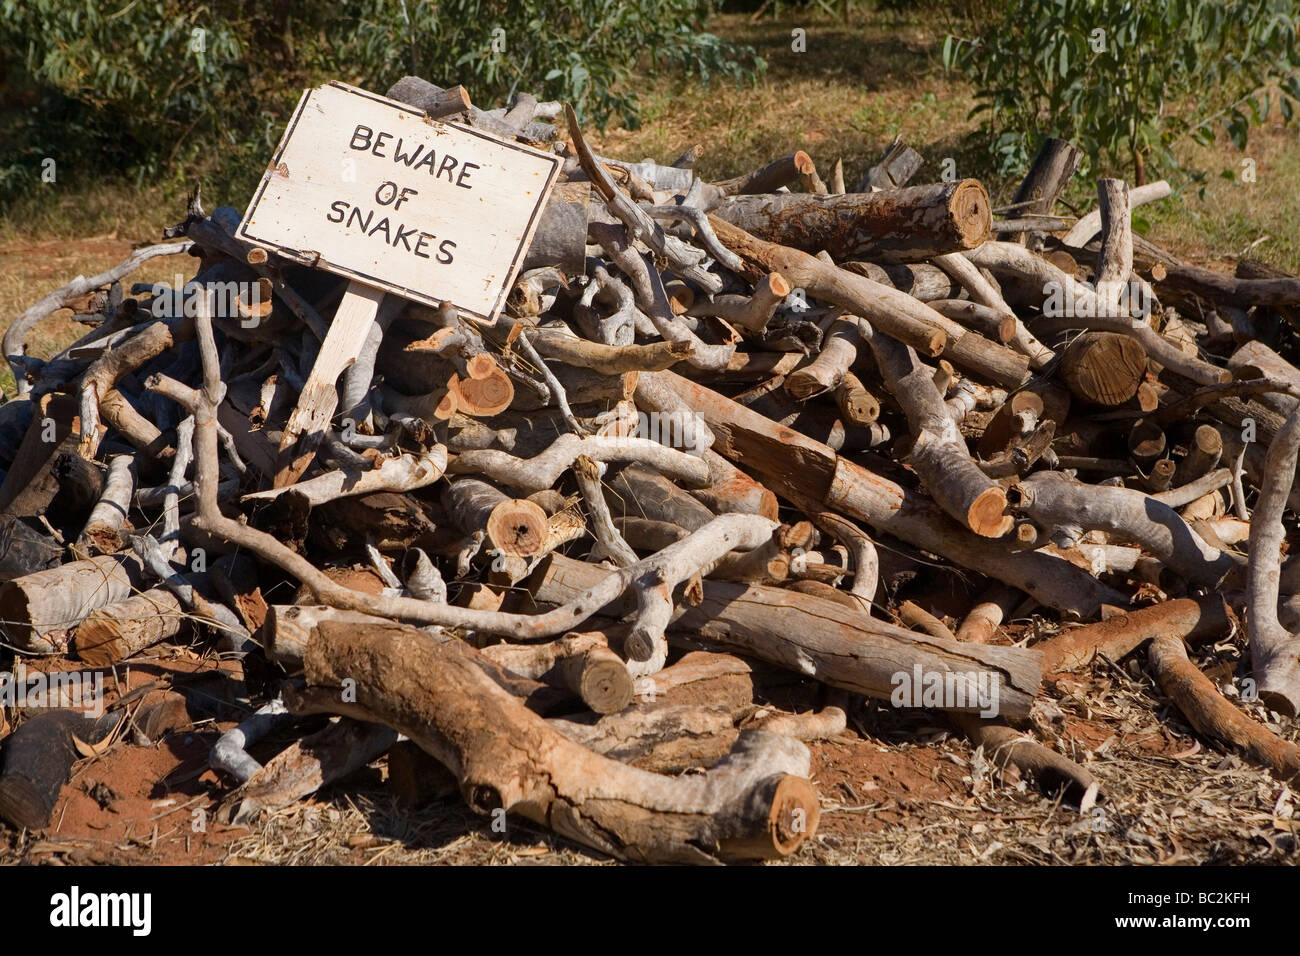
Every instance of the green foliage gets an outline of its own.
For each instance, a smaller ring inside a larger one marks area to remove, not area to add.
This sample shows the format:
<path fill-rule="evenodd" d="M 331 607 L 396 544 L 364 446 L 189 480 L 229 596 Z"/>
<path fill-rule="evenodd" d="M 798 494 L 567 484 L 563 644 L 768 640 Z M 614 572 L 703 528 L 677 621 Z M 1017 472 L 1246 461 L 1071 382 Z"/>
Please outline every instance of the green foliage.
<path fill-rule="evenodd" d="M 1013 0 L 1008 3 L 987 3 L 975 20 L 975 37 L 948 36 L 943 47 L 944 67 L 962 69 L 974 80 L 978 105 L 972 115 L 983 113 L 1003 172 L 1024 168 L 1042 134 L 1066 138 L 1087 151 L 1093 164 L 1131 165 L 1136 181 L 1144 181 L 1151 166 L 1166 172 L 1179 168 L 1170 147 L 1186 135 L 1210 143 L 1220 125 L 1237 148 L 1243 150 L 1250 125 L 1262 123 L 1276 100 L 1284 119 L 1290 119 L 1300 98 L 1296 38 L 1297 0 Z"/>
<path fill-rule="evenodd" d="M 252 3 L 241 0 L 116 0 L 0 0 L 0 71 L 9 73 L 8 99 L 25 103 L 0 114 L 0 137 L 23 146 L 0 159 L 0 204 L 37 180 L 41 157 L 105 172 L 131 170 L 137 178 L 185 175 L 185 164 L 200 165 L 217 191 L 250 187 L 304 87 L 335 78 L 381 92 L 404 74 L 415 73 L 442 85 L 464 84 L 480 106 L 497 106 L 518 90 L 572 102 L 582 117 L 604 124 L 615 113 L 631 124 L 637 120 L 636 71 L 674 65 L 698 77 L 750 78 L 764 65 L 750 50 L 734 48 L 703 29 L 709 7 L 701 0 L 349 0 L 326 4 L 310 0 Z"/>

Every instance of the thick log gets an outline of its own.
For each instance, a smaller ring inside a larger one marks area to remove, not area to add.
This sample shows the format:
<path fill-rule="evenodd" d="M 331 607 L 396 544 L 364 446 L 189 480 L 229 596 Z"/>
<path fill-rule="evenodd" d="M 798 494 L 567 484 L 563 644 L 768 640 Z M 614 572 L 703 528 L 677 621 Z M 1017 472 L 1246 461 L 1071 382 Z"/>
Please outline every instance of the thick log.
<path fill-rule="evenodd" d="M 991 224 L 990 205 L 986 191 L 977 179 L 883 191 L 842 195 L 782 194 L 731 197 L 720 201 L 713 214 L 763 240 L 812 253 L 825 250 L 835 259 L 866 259 L 889 262 L 919 262 L 941 254 L 972 249 L 988 238 Z"/>
<path fill-rule="evenodd" d="M 555 266 L 570 275 L 582 273 L 585 263 L 587 226 L 590 213 L 590 187 L 588 183 L 568 182 L 555 185 L 539 219 L 537 227 L 521 268 L 524 272 L 546 266 Z"/>
<path fill-rule="evenodd" d="M 756 657 L 840 688 L 889 701 L 902 674 L 910 679 L 916 667 L 962 686 L 961 704 L 950 702 L 948 709 L 981 712 L 974 685 L 981 680 L 997 686 L 999 714 L 1012 717 L 1025 716 L 1038 688 L 1042 668 L 1037 654 L 1013 649 L 960 644 L 904 629 L 870 617 L 860 610 L 809 595 L 767 586 L 704 580 L 702 601 L 694 606 L 679 608 L 669 631 L 696 635 L 725 649 Z M 554 554 L 529 589 L 540 602 L 562 603 L 579 594 L 593 577 L 593 570 Z"/>
<path fill-rule="evenodd" d="M 493 486 L 472 477 L 449 481 L 442 495 L 443 507 L 455 526 L 464 533 L 486 532 L 491 548 L 509 555 L 526 556 L 539 553 L 545 542 L 547 530 L 547 514 L 540 506 L 526 499 L 512 499 Z"/>
<path fill-rule="evenodd" d="M 703 776 L 669 778 L 646 773 L 599 756 L 564 737 L 491 681 L 475 662 L 478 652 L 458 642 L 435 643 L 417 629 L 393 625 L 356 629 L 324 622 L 313 632 L 304 657 L 307 692 L 289 697 L 296 712 L 347 711 L 349 716 L 387 724 L 407 736 L 454 772 L 469 807 L 484 816 L 497 810 L 518 813 L 565 836 L 619 858 L 650 862 L 708 863 L 731 858 L 772 858 L 792 854 L 816 829 L 818 810 L 815 792 L 805 778 L 811 758 L 803 744 L 760 731 L 741 733 L 731 754 Z M 343 681 L 355 682 L 356 703 L 343 703 Z"/>
<path fill-rule="evenodd" d="M 0 626 L 12 646 L 34 653 L 61 653 L 66 651 L 70 632 L 95 609 L 125 599 L 140 585 L 143 575 L 142 565 L 134 554 L 100 555 L 11 580 L 0 588 Z"/>
<path fill-rule="evenodd" d="M 1122 405 L 1135 395 L 1145 376 L 1147 363 L 1146 351 L 1138 340 L 1130 336 L 1112 332 L 1092 332 L 1081 335 L 1074 339 L 1064 353 L 1061 364 L 1062 377 L 1074 395 L 1085 401 L 1102 406 Z"/>
<path fill-rule="evenodd" d="M 172 591 L 164 587 L 157 587 L 94 610 L 72 631 L 71 647 L 79 659 L 94 667 L 107 667 L 180 633 L 190 616 Z M 198 583 L 191 577 L 190 583 Z"/>

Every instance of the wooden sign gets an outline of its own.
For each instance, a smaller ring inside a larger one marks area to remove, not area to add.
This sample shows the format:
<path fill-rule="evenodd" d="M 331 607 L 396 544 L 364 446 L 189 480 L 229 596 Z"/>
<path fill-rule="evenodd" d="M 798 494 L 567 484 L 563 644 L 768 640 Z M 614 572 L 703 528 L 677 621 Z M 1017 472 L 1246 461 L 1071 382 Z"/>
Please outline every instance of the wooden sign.
<path fill-rule="evenodd" d="M 376 288 L 434 306 L 448 300 L 464 314 L 489 324 L 495 321 L 523 261 L 550 190 L 562 164 L 560 157 L 459 125 L 428 119 L 421 110 L 336 81 L 305 92 L 236 233 L 241 239 Z"/>

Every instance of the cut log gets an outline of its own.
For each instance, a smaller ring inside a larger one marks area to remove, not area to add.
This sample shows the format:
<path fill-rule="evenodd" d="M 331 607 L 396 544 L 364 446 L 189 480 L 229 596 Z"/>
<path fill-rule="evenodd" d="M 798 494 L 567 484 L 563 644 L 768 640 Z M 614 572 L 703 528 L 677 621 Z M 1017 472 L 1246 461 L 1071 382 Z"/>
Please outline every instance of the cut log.
<path fill-rule="evenodd" d="M 539 645 L 522 645 L 500 644 L 484 648 L 482 652 L 485 657 L 522 676 L 557 684 L 575 692 L 591 710 L 598 714 L 612 714 L 623 710 L 631 701 L 634 693 L 633 680 L 623 660 L 609 648 L 607 638 L 598 632 L 574 632 L 557 641 Z"/>
<path fill-rule="evenodd" d="M 9 644 L 26 651 L 45 654 L 66 652 L 71 631 L 96 609 L 127 598 L 141 583 L 144 569 L 135 555 L 117 554 L 99 556 L 71 562 L 58 567 L 13 579 L 0 587 L 0 625 Z"/>
<path fill-rule="evenodd" d="M 79 659 L 93 667 L 107 667 L 180 633 L 190 616 L 172 591 L 164 587 L 157 587 L 94 610 L 73 630 L 71 646 Z"/>
<path fill-rule="evenodd" d="M 769 193 L 798 181 L 801 175 L 815 168 L 812 159 L 804 152 L 800 150 L 771 162 L 764 166 L 740 176 L 710 184 L 718 195 L 739 195 L 760 193 Z"/>
<path fill-rule="evenodd" d="M 804 400 L 832 390 L 840 384 L 857 358 L 859 334 L 857 317 L 846 317 L 833 322 L 824 339 L 821 351 L 809 364 L 791 373 L 785 379 L 784 387 L 789 394 L 797 399 Z"/>
<path fill-rule="evenodd" d="M 876 192 L 841 195 L 779 194 L 724 198 L 714 210 L 714 215 L 763 240 L 812 253 L 825 249 L 834 259 L 868 259 L 887 262 L 919 262 L 941 254 L 971 249 L 988 239 L 992 220 L 987 192 L 978 180 L 967 180 Z"/>
<path fill-rule="evenodd" d="M 1135 395 L 1146 373 L 1147 355 L 1140 342 L 1129 336 L 1111 332 L 1094 332 L 1081 335 L 1074 339 L 1063 355 L 1061 367 L 1064 380 L 1074 395 L 1085 401 L 1102 406 L 1122 405 Z"/>
<path fill-rule="evenodd" d="M 475 663 L 476 651 L 457 642 L 435 643 L 417 630 L 396 625 L 370 626 L 362 630 L 324 623 L 312 635 L 304 657 L 307 691 L 290 697 L 296 712 L 337 712 L 394 727 L 453 771 L 469 807 L 484 816 L 497 810 L 518 813 L 565 836 L 618 858 L 650 862 L 707 863 L 722 859 L 771 858 L 792 854 L 816 829 L 818 809 L 815 791 L 805 778 L 811 757 L 802 743 L 760 731 L 741 733 L 731 754 L 702 777 L 666 778 L 623 766 L 564 738 L 491 681 Z M 355 684 L 356 703 L 343 703 L 343 681 Z"/>
<path fill-rule="evenodd" d="M 814 256 L 790 247 L 762 240 L 716 216 L 710 216 L 710 223 L 721 242 L 743 259 L 769 272 L 778 272 L 792 285 L 866 319 L 883 332 L 910 344 L 924 354 L 932 356 L 942 351 L 947 338 L 937 313 L 907 295 L 866 278 L 826 264 Z"/>
<path fill-rule="evenodd" d="M 885 337 L 872 335 L 870 341 L 883 380 L 903 409 L 912 432 L 913 443 L 909 458 L 910 463 L 937 504 L 964 526 L 984 537 L 999 538 L 1011 530 L 1015 522 L 1007 512 L 1006 492 L 982 473 L 971 458 L 960 432 L 947 411 L 929 368 L 920 363 L 914 351 Z"/>

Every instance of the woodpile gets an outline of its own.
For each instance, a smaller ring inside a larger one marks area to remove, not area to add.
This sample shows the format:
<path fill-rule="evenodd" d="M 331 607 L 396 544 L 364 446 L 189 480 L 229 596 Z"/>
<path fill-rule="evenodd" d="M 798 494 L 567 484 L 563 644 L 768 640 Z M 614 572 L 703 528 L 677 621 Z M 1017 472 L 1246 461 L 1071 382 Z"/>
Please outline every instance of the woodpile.
<path fill-rule="evenodd" d="M 268 677 L 212 754 L 237 821 L 285 806 L 387 754 L 390 784 L 409 803 L 456 791 L 476 813 L 516 815 L 620 860 L 699 863 L 786 857 L 815 836 L 820 810 L 808 743 L 843 733 L 856 695 L 940 711 L 975 744 L 1086 808 L 1099 794 L 1090 771 L 1035 739 L 1030 714 L 1054 674 L 1140 651 L 1193 728 L 1291 780 L 1300 772 L 1297 750 L 1220 692 L 1189 660 L 1185 645 L 1226 638 L 1244 618 L 1257 700 L 1287 718 L 1300 712 L 1300 573 L 1285 553 L 1300 445 L 1300 371 L 1289 361 L 1300 279 L 1244 264 L 1234 278 L 1182 263 L 1131 232 L 1131 207 L 1166 197 L 1169 188 L 1100 181 L 1097 210 L 1075 221 L 1052 213 L 1078 162 L 1069 145 L 1049 140 L 1010 207 L 994 208 L 978 180 L 911 186 L 915 153 L 897 142 L 850 194 L 799 151 L 722 183 L 696 177 L 693 149 L 672 165 L 597 157 L 569 111 L 522 96 L 510 112 L 472 109 L 465 96 L 408 76 L 388 95 L 492 134 L 557 151 L 565 163 L 504 313 L 490 326 L 390 295 L 333 320 L 346 281 L 234 239 L 239 211 L 191 203 L 185 220 L 115 269 L 57 290 L 30 308 L 3 337 L 20 396 L 0 408 L 3 640 L 22 655 L 55 655 L 103 669 L 194 639 Z M 68 720 L 21 726 L 0 747 L 0 814 L 16 826 L 43 827 L 76 755 L 105 729 Z M 164 310 L 154 292 L 121 285 L 144 260 L 179 253 L 199 258 L 197 274 L 178 294 L 198 307 Z M 53 312 L 101 291 L 83 338 L 45 361 L 26 354 L 26 335 Z M 755 693 L 780 670 L 825 684 L 822 710 L 756 717 Z M 321 352 L 331 321 L 361 326 L 355 355 Z M 245 748 L 274 731 L 296 740 L 263 766 Z M 210 289 L 230 281 L 264 294 L 212 309 Z M 1003 626 L 1034 613 L 1042 626 L 1013 643 Z"/>

